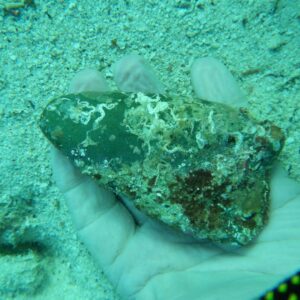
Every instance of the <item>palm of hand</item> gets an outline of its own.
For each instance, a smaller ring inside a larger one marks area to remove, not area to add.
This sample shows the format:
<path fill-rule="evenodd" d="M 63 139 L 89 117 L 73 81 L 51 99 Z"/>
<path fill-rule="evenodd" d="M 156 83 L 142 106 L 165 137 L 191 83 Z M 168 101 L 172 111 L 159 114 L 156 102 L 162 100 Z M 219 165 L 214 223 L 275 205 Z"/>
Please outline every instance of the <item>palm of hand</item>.
<path fill-rule="evenodd" d="M 128 299 L 224 299 L 224 294 L 229 299 L 251 299 L 280 281 L 283 277 L 293 273 L 300 264 L 300 258 L 297 252 L 300 246 L 300 194 L 300 190 L 298 185 L 285 177 L 281 170 L 274 172 L 271 188 L 272 206 L 269 223 L 257 240 L 250 246 L 230 252 L 224 250 L 205 242 L 199 243 L 190 238 L 174 232 L 162 225 L 142 215 L 132 207 L 127 210 L 120 202 L 116 202 L 113 195 L 101 189 L 90 179 L 78 173 L 65 157 L 55 151 L 53 163 L 54 174 L 59 186 L 64 193 L 80 237 L 85 243 L 93 256 L 100 264 L 121 295 Z"/>

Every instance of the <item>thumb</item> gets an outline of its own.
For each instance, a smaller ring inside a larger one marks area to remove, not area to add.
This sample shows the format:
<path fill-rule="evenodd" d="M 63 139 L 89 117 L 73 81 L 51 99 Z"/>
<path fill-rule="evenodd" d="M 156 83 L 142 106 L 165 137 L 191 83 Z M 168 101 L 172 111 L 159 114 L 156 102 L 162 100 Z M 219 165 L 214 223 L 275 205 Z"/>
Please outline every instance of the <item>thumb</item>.
<path fill-rule="evenodd" d="M 59 188 L 63 193 L 79 236 L 86 246 L 96 261 L 105 269 L 106 269 L 113 263 L 132 236 L 135 230 L 135 224 L 133 218 L 124 206 L 116 200 L 114 194 L 101 188 L 90 178 L 80 173 L 70 162 L 70 161 L 57 150 L 53 149 L 51 155 L 52 157 L 51 161 L 54 177 Z"/>

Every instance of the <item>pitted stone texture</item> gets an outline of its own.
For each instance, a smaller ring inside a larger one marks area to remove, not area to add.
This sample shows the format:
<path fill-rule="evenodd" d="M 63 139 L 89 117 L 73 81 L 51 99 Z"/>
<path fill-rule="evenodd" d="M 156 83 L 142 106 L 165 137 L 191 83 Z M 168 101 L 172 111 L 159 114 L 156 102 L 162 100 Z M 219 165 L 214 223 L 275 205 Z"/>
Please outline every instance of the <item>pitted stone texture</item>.
<path fill-rule="evenodd" d="M 229 245 L 245 245 L 252 241 L 263 229 L 268 219 L 270 170 L 274 160 L 282 149 L 284 137 L 280 129 L 267 121 L 259 122 L 253 119 L 246 109 L 234 109 L 226 105 L 204 101 L 182 98 L 173 99 L 160 95 L 128 94 L 114 93 L 90 93 L 64 96 L 51 101 L 45 109 L 40 120 L 40 127 L 48 139 L 67 156 L 86 174 L 93 176 L 98 182 L 117 194 L 126 196 L 134 202 L 135 206 L 150 216 L 199 239 L 208 239 L 214 242 Z"/>

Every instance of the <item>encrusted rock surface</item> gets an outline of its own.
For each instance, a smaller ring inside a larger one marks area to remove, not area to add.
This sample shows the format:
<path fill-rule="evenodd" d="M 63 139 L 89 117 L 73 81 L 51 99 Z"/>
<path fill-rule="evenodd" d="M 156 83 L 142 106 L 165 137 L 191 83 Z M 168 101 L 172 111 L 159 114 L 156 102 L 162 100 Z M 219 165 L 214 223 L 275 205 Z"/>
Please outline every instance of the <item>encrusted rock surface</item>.
<path fill-rule="evenodd" d="M 2 254 L 0 257 L 1 270 L 0 275 L 0 295 L 1 299 L 32 299 L 33 295 L 37 293 L 39 289 L 42 288 L 46 278 L 46 274 L 41 264 L 41 260 L 38 254 L 31 250 L 25 251 L 27 252 L 12 255 Z M 20 297 L 16 297 L 17 294 Z"/>
<path fill-rule="evenodd" d="M 63 96 L 53 100 L 47 105 L 40 119 L 40 126 L 46 137 L 81 169 L 83 173 L 91 175 L 102 185 L 110 189 L 119 195 L 131 198 L 137 208 L 171 226 L 200 239 L 208 239 L 214 242 L 229 245 L 245 245 L 252 241 L 263 229 L 268 219 L 270 170 L 284 143 L 284 136 L 280 129 L 268 121 L 259 122 L 252 118 L 246 109 L 235 109 L 221 104 L 183 98 L 172 99 L 161 95 L 127 94 L 116 92 L 108 93 L 89 93 Z"/>

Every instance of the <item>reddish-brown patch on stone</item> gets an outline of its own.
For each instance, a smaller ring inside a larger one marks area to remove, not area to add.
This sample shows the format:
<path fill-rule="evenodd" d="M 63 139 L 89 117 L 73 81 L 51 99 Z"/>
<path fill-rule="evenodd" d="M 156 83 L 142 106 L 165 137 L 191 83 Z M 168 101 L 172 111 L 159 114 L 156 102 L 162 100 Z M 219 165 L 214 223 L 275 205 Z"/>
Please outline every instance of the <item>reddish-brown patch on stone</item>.
<path fill-rule="evenodd" d="M 184 180 L 184 184 L 188 190 L 188 191 L 192 191 L 192 192 L 200 188 L 206 187 L 210 185 L 212 180 L 212 175 L 209 171 L 199 169 L 201 170 L 196 170 L 189 172 L 189 174 Z"/>

